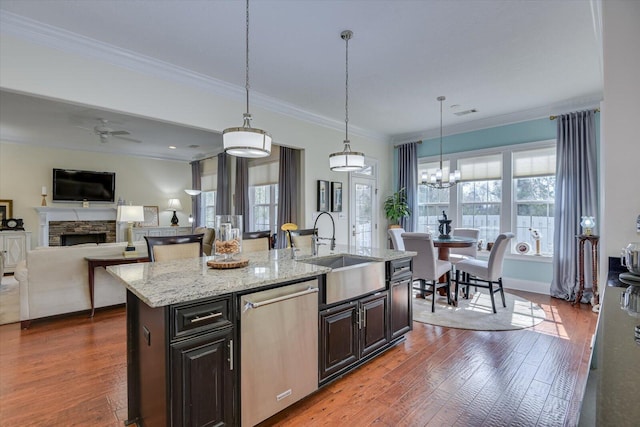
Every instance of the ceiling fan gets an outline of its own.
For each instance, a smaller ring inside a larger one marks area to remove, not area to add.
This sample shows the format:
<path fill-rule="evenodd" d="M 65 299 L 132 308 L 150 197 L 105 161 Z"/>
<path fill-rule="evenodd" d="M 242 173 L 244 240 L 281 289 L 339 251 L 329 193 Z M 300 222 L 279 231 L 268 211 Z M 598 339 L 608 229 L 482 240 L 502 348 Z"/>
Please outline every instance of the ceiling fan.
<path fill-rule="evenodd" d="M 111 138 L 123 140 L 136 143 L 140 143 L 143 141 L 125 136 L 130 134 L 130 132 L 123 130 L 115 130 L 109 126 L 109 121 L 105 119 L 99 118 L 99 124 L 92 129 L 82 128 L 93 132 L 100 137 L 100 142 L 104 143 L 109 142 Z"/>

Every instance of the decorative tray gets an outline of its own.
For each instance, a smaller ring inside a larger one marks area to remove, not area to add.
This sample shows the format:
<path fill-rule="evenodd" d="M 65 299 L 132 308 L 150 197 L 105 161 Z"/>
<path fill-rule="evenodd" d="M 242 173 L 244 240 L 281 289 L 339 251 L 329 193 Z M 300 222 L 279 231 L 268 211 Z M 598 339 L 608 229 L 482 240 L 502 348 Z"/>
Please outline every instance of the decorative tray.
<path fill-rule="evenodd" d="M 229 260 L 211 260 L 207 261 L 207 265 L 212 268 L 217 269 L 228 269 L 239 268 L 244 267 L 248 265 L 249 261 L 248 259 L 233 259 Z"/>

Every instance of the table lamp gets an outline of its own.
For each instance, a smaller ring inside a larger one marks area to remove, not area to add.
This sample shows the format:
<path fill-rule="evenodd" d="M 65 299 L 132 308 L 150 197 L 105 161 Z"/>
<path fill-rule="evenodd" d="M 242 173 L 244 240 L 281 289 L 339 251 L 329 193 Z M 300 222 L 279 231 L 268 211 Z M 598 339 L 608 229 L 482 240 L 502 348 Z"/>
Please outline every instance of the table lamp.
<path fill-rule="evenodd" d="M 584 230 L 584 235 L 588 236 L 592 236 L 592 231 L 595 226 L 595 218 L 592 216 L 583 216 L 582 215 L 580 224 L 581 226 Z"/>
<path fill-rule="evenodd" d="M 181 211 L 182 209 L 181 203 L 179 199 L 175 198 L 171 199 L 169 199 L 168 204 L 167 210 L 169 211 L 173 211 L 173 215 L 171 219 L 171 226 L 178 226 L 178 218 L 176 214 L 176 211 Z"/>
<path fill-rule="evenodd" d="M 135 222 L 144 221 L 144 213 L 143 206 L 123 206 L 117 206 L 117 222 L 127 222 L 128 224 L 127 234 L 128 242 L 123 255 L 126 257 L 134 257 L 138 256 L 133 243 L 133 223 Z"/>

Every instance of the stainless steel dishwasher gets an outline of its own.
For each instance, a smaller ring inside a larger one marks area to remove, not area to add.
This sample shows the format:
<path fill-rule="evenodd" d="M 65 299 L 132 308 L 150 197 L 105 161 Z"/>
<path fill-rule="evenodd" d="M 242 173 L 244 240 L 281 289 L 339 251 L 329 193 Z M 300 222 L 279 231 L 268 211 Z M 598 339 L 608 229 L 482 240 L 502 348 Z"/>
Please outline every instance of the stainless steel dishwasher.
<path fill-rule="evenodd" d="M 240 297 L 241 365 L 241 408 L 242 426 L 253 426 L 315 391 L 318 386 L 318 282 L 316 279 L 265 291 L 257 292 Z"/>

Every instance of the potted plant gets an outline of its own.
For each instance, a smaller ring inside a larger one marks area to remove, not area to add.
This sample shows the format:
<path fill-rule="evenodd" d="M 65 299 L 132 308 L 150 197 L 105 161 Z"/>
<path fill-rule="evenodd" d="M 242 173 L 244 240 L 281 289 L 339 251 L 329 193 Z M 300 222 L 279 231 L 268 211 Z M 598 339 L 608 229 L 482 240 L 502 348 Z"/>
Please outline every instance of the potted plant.
<path fill-rule="evenodd" d="M 385 214 L 390 223 L 390 228 L 399 227 L 400 221 L 403 218 L 411 215 L 407 201 L 407 197 L 405 188 L 402 188 L 386 198 L 384 202 L 384 208 Z"/>

